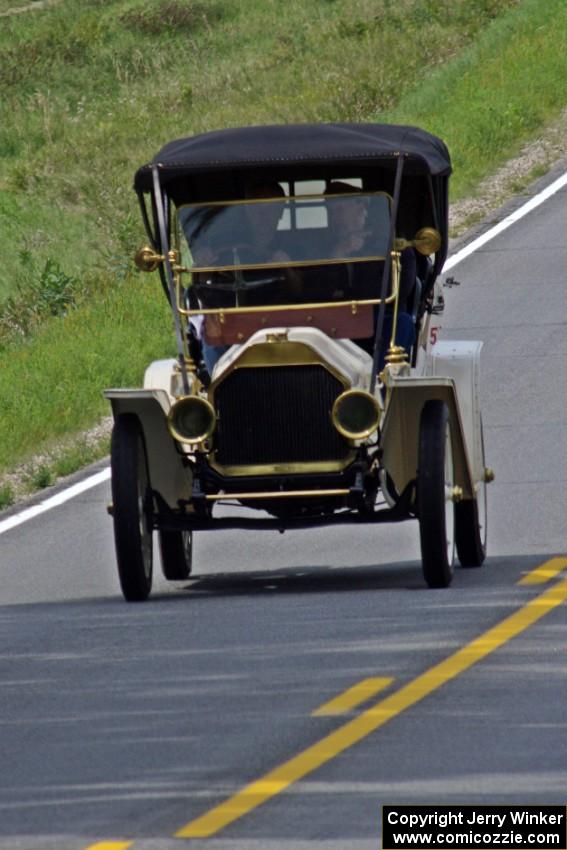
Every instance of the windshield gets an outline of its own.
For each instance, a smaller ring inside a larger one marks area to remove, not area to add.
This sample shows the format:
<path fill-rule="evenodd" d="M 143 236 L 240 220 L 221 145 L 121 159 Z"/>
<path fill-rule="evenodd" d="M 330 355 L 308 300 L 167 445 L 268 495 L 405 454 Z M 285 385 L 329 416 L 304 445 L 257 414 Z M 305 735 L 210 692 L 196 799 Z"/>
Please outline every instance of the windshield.
<path fill-rule="evenodd" d="M 286 196 L 279 184 L 275 184 L 277 196 L 236 202 L 183 205 L 178 210 L 179 223 L 188 247 L 188 266 L 192 272 L 221 272 L 284 267 L 288 268 L 341 263 L 357 263 L 383 260 L 387 251 L 390 223 L 390 198 L 387 194 L 364 192 L 348 186 L 346 191 L 296 196 Z"/>

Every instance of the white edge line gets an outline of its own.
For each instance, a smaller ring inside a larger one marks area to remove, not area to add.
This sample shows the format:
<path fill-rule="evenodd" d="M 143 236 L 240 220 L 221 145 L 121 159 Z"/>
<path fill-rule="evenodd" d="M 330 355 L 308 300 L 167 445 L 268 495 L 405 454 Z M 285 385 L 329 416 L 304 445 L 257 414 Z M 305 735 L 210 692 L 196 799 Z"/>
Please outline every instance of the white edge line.
<path fill-rule="evenodd" d="M 567 172 L 539 193 L 492 228 L 467 245 L 447 260 L 442 270 L 442 274 L 448 271 L 488 242 L 550 198 L 567 184 Z"/>
<path fill-rule="evenodd" d="M 110 479 L 110 468 L 106 467 L 105 469 L 61 491 L 53 496 L 14 515 L 0 521 L 0 535 L 70 500 L 92 488 Z"/>
<path fill-rule="evenodd" d="M 442 270 L 442 274 L 448 271 L 488 242 L 543 203 L 556 193 L 567 184 L 567 172 L 495 226 L 467 245 L 447 260 Z M 31 507 L 0 522 L 0 535 L 72 499 L 90 489 L 110 479 L 110 468 L 107 467 L 100 472 L 66 489 L 38 504 Z"/>

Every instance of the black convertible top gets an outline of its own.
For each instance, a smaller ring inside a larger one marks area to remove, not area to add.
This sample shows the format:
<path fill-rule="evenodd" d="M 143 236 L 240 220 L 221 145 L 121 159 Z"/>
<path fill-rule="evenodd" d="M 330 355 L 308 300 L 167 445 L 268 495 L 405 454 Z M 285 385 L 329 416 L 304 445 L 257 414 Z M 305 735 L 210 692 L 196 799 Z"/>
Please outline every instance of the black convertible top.
<path fill-rule="evenodd" d="M 449 176 L 452 167 L 446 145 L 437 137 L 423 130 L 408 126 L 364 123 L 354 124 L 336 123 L 257 126 L 219 130 L 179 139 L 166 144 L 151 162 L 141 167 L 135 175 L 134 186 L 138 192 L 152 191 L 151 168 L 157 164 L 162 186 L 172 180 L 227 170 L 263 169 L 299 165 L 322 165 L 326 164 L 382 166 L 395 162 L 402 155 L 405 160 L 404 172 L 440 178 Z"/>
<path fill-rule="evenodd" d="M 396 228 L 399 235 L 411 239 L 420 227 L 432 226 L 440 232 L 442 243 L 435 255 L 433 274 L 429 276 L 428 289 L 441 270 L 448 250 L 448 185 L 452 162 L 443 140 L 417 127 L 371 123 L 333 123 L 254 126 L 219 130 L 178 139 L 166 144 L 150 162 L 138 169 L 134 181 L 147 233 L 153 247 L 161 252 L 161 242 L 155 217 L 160 205 L 154 196 L 153 169 L 158 170 L 158 192 L 178 206 L 186 203 L 235 200 L 244 198 L 249 179 L 283 180 L 361 178 L 365 189 L 385 191 L 395 196 L 396 174 L 402 174 L 396 210 Z M 153 229 L 144 197 L 145 193 L 152 193 Z"/>

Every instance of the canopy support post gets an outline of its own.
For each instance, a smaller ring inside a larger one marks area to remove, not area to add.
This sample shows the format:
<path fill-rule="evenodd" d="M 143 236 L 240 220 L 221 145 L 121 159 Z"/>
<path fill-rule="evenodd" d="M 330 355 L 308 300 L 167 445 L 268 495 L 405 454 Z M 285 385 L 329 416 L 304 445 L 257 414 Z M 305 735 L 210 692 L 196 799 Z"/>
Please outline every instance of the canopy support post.
<path fill-rule="evenodd" d="M 395 177 L 394 190 L 386 259 L 382 276 L 378 314 L 374 342 L 372 371 L 370 381 L 370 393 L 374 395 L 376 387 L 379 360 L 382 343 L 387 292 L 390 281 L 392 262 L 392 251 L 394 243 L 396 224 L 404 162 L 404 156 L 399 153 Z M 393 328 L 393 338 L 395 338 L 395 328 Z"/>
<path fill-rule="evenodd" d="M 159 179 L 158 166 L 152 166 L 153 187 L 159 236 L 163 258 L 163 265 L 168 288 L 169 299 L 173 315 L 177 345 L 179 366 L 182 378 L 182 384 L 185 395 L 189 395 L 189 383 L 185 358 L 185 350 L 179 312 L 177 306 L 175 284 L 169 251 L 169 246 L 165 224 L 164 205 L 164 199 Z"/>

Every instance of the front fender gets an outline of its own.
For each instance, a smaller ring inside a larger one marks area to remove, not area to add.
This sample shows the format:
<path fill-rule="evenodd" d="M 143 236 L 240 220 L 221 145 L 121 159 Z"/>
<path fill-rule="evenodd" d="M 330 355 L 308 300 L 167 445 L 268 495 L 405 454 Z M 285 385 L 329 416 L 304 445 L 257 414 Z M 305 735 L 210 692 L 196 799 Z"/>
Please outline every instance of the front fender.
<path fill-rule="evenodd" d="M 475 497 L 475 485 L 459 403 L 453 379 L 442 377 L 411 377 L 393 379 L 390 387 L 386 413 L 382 428 L 382 464 L 392 479 L 398 493 L 402 493 L 405 488 L 417 475 L 420 419 L 423 406 L 430 400 L 442 400 L 447 406 L 449 411 L 455 482 L 462 490 L 463 498 L 470 499 Z"/>
<path fill-rule="evenodd" d="M 143 429 L 148 460 L 149 474 L 152 489 L 158 492 L 172 510 L 178 508 L 178 499 L 190 500 L 192 489 L 192 474 L 190 468 L 183 465 L 183 455 L 179 450 L 167 427 L 167 415 L 171 405 L 168 393 L 160 389 L 109 389 L 104 392 L 105 397 L 110 401 L 114 419 L 123 414 L 133 414 L 137 416 Z"/>

